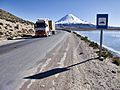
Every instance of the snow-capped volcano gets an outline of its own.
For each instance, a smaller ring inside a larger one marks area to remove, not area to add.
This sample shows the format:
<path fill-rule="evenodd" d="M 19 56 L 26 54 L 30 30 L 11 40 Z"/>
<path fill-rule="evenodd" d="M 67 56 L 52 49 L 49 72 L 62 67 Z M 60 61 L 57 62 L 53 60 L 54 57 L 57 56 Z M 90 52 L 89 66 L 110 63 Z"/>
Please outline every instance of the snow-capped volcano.
<path fill-rule="evenodd" d="M 89 24 L 89 23 L 82 20 L 81 20 L 72 14 L 69 14 L 65 16 L 56 22 L 56 24 Z"/>

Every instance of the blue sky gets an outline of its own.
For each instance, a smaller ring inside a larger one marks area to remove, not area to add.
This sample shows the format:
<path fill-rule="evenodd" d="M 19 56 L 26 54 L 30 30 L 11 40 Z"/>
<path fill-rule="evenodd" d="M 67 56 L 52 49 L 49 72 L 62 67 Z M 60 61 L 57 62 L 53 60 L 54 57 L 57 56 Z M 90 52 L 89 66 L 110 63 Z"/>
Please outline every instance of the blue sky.
<path fill-rule="evenodd" d="M 83 20 L 93 23 L 97 22 L 96 21 L 96 14 L 101 13 L 109 14 L 109 25 L 116 26 L 120 26 L 120 0 L 0 0 L 0 8 L 10 12 L 15 15 L 27 20 L 33 21 L 34 22 L 39 18 L 49 18 L 54 20 L 55 21 L 59 20 L 61 18 L 67 14 L 71 14 L 70 13 L 78 17 Z"/>

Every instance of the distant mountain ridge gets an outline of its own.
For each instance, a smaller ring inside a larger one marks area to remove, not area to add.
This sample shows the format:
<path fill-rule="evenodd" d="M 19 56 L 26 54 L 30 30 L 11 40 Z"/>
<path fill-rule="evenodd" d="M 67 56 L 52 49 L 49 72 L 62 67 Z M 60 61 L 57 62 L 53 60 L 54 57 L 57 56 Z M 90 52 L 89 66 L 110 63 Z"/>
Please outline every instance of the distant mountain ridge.
<path fill-rule="evenodd" d="M 26 20 L 24 20 L 22 19 L 4 10 L 0 9 L 0 19 L 5 19 L 6 21 L 15 22 L 13 23 L 17 22 L 24 23 L 32 24 L 34 23 Z"/>

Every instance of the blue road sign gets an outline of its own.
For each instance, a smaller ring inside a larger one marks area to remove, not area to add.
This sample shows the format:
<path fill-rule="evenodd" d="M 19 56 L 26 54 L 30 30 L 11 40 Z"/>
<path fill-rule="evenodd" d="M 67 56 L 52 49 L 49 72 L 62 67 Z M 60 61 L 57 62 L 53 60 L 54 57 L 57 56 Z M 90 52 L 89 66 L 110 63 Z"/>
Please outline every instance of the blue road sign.
<path fill-rule="evenodd" d="M 108 14 L 97 14 L 97 24 L 96 28 L 99 29 L 107 29 L 108 27 Z"/>

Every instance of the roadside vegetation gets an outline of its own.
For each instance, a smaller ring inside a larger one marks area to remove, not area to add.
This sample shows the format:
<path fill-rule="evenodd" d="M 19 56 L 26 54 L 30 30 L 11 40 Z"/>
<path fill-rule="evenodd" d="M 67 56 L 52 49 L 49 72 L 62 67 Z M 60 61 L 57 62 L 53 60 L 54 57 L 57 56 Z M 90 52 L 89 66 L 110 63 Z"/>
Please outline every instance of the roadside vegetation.
<path fill-rule="evenodd" d="M 113 57 L 113 59 L 112 59 L 114 64 L 115 64 L 119 66 L 120 66 L 120 58 L 118 57 Z"/>
<path fill-rule="evenodd" d="M 112 59 L 112 63 L 116 64 L 116 65 L 120 66 L 120 57 L 114 55 L 108 50 L 106 48 L 102 48 L 102 58 L 103 56 L 106 60 L 106 58 L 111 58 Z M 86 42 L 86 44 L 87 42 L 89 46 L 92 47 L 94 48 L 92 49 L 99 49 L 100 48 L 98 44 L 94 42 L 89 40 L 88 37 L 84 36 L 86 37 L 84 37 L 80 35 L 75 32 L 72 33 L 76 34 L 79 38 L 80 36 L 80 39 Z M 96 52 L 99 56 L 99 51 L 97 51 Z"/>

